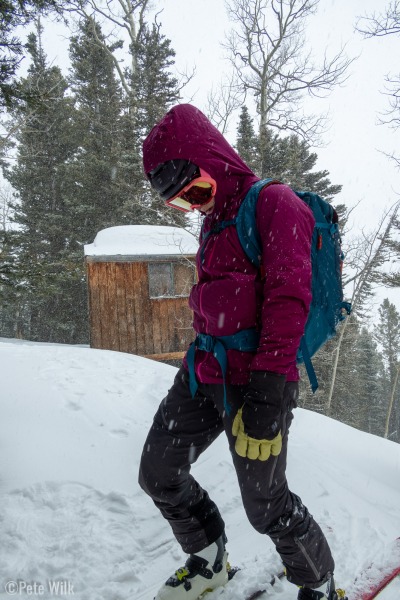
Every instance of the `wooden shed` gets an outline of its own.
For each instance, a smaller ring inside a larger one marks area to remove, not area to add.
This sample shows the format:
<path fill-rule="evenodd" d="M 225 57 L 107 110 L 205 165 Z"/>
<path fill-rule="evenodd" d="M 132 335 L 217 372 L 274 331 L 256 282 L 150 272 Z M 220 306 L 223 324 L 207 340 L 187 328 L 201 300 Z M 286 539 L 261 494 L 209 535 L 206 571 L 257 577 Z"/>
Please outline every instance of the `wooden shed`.
<path fill-rule="evenodd" d="M 198 244 L 196 238 L 186 230 L 174 227 L 134 225 L 108 228 L 98 233 L 93 243 L 84 247 L 87 272 L 90 324 L 90 344 L 92 348 L 122 351 L 160 360 L 172 360 L 181 358 L 188 345 L 193 339 L 192 314 L 188 306 L 188 297 L 195 278 L 195 256 Z"/>

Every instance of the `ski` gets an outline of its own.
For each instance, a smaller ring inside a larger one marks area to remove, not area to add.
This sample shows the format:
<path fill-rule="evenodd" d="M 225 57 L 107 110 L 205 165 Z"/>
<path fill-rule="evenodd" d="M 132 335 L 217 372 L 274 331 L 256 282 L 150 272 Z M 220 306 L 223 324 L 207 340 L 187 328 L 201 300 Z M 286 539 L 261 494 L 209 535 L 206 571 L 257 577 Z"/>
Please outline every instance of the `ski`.
<path fill-rule="evenodd" d="M 400 577 L 400 565 L 391 572 L 383 576 L 383 578 L 374 584 L 370 584 L 370 588 L 355 597 L 354 600 L 374 600 L 379 598 L 381 593 L 385 590 L 389 588 L 390 584 L 398 577 Z"/>
<path fill-rule="evenodd" d="M 400 575 L 400 538 L 398 538 L 385 549 L 384 557 L 381 563 L 377 561 L 373 561 L 354 582 L 353 590 L 349 595 L 349 600 L 372 600 L 384 598 L 383 591 L 389 589 L 391 585 Z"/>

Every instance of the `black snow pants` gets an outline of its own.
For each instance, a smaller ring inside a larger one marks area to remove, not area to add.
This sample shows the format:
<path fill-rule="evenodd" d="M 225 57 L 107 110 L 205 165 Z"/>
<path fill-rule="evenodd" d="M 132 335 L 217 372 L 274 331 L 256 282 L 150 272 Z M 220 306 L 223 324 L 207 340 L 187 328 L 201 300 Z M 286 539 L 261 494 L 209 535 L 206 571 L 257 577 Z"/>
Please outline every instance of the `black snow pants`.
<path fill-rule="evenodd" d="M 229 416 L 225 413 L 223 402 L 223 387 L 219 384 L 200 384 L 194 399 L 190 394 L 187 371 L 182 367 L 177 374 L 172 387 L 160 405 L 144 446 L 139 473 L 139 483 L 171 525 L 174 535 L 184 551 L 189 554 L 198 552 L 216 540 L 224 532 L 224 523 L 216 505 L 191 475 L 191 466 L 206 448 L 225 430 L 237 475 L 244 507 L 249 521 L 258 532 L 268 535 L 274 543 L 286 568 L 288 579 L 298 585 L 318 587 L 333 574 L 334 562 L 327 542 L 320 528 L 299 498 L 289 490 L 285 474 L 287 453 L 288 433 L 298 395 L 298 383 L 289 381 L 285 386 L 282 430 L 283 444 L 282 450 L 278 457 L 271 456 L 267 461 L 251 460 L 238 456 L 234 449 L 235 439 L 232 435 L 232 420 L 243 403 L 244 386 L 227 385 L 227 397 L 232 409 Z"/>

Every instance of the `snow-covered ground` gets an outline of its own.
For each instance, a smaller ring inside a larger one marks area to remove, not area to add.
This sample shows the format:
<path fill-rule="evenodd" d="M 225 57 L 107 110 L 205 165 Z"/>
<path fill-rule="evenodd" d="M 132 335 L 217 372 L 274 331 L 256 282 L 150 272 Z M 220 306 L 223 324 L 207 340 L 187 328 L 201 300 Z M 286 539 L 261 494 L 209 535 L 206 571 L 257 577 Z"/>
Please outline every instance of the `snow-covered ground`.
<path fill-rule="evenodd" d="M 167 526 L 137 483 L 137 471 L 142 447 L 155 410 L 171 383 L 175 372 L 174 368 L 127 354 L 61 345 L 42 344 L 0 339 L 0 595 L 78 598 L 84 600 L 152 600 L 156 587 L 186 560 Z M 354 577 L 374 559 L 384 563 L 393 560 L 389 548 L 391 541 L 400 535 L 400 445 L 361 432 L 317 414 L 297 409 L 290 436 L 288 476 L 291 488 L 299 494 L 320 523 L 335 553 L 337 583 L 351 593 L 361 583 L 354 583 Z M 206 599 L 243 600 L 243 590 L 257 589 L 268 581 L 270 574 L 279 570 L 280 564 L 270 540 L 252 530 L 242 509 L 238 486 L 223 434 L 194 467 L 195 475 L 219 505 L 227 526 L 230 563 L 244 567 L 223 591 L 210 593 Z M 274 599 L 290 600 L 298 595 L 295 587 L 285 583 L 277 585 Z M 394 593 L 383 600 L 399 600 L 399 588 Z"/>

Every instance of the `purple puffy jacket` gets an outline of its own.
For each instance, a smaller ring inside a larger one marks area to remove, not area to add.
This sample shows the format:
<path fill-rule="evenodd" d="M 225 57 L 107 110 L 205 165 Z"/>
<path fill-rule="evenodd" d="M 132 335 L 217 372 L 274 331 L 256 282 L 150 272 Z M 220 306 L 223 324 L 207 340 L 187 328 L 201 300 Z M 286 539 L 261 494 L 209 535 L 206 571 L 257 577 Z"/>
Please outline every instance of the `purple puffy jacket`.
<path fill-rule="evenodd" d="M 260 342 L 256 353 L 228 350 L 227 383 L 247 384 L 250 370 L 266 370 L 286 375 L 288 381 L 299 380 L 296 356 L 307 318 L 311 299 L 311 240 L 314 224 L 314 218 L 309 208 L 290 188 L 282 184 L 275 184 L 261 190 L 257 206 L 257 224 L 263 243 L 262 263 L 265 276 L 261 281 L 259 270 L 250 263 L 240 244 L 235 227 L 228 227 L 218 234 L 211 234 L 202 245 L 197 256 L 198 283 L 192 288 L 189 303 L 194 315 L 193 324 L 195 331 L 217 336 L 230 335 L 240 330 L 256 327 L 260 330 Z M 241 202 L 252 184 L 259 180 L 202 112 L 190 105 L 184 104 L 172 108 L 152 130 L 143 144 L 144 169 L 146 174 L 162 162 L 179 158 L 188 159 L 208 172 L 218 182 L 214 212 L 205 218 L 204 232 L 209 231 L 216 222 L 235 217 Z M 196 374 L 198 381 L 205 383 L 222 383 L 220 366 L 212 354 L 197 350 L 196 355 Z"/>

